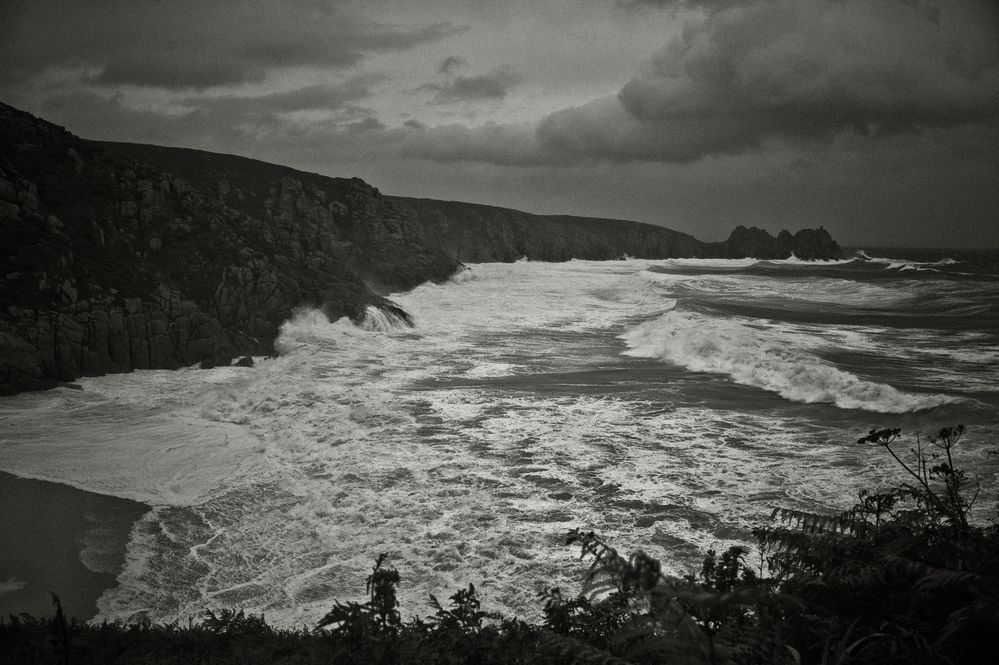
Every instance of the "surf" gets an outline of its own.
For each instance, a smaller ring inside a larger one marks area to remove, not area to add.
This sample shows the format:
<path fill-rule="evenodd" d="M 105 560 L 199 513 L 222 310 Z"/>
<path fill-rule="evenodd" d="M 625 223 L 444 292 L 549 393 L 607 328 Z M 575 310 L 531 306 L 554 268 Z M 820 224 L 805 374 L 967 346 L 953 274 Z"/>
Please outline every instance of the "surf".
<path fill-rule="evenodd" d="M 629 346 L 626 355 L 666 361 L 693 371 L 725 375 L 736 383 L 769 391 L 793 402 L 810 403 L 830 403 L 842 409 L 856 409 L 880 413 L 903 413 L 920 411 L 956 402 L 958 398 L 942 394 L 922 394 L 906 393 L 888 385 L 865 380 L 838 368 L 791 341 L 732 318 L 720 319 L 674 309 L 653 320 L 644 322 L 619 336 Z"/>

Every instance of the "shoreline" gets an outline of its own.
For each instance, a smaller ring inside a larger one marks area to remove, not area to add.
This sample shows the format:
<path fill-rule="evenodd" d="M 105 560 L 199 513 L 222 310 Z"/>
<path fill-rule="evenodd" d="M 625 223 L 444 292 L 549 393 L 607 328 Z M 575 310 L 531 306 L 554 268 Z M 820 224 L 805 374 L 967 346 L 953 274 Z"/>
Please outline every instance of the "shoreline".
<path fill-rule="evenodd" d="M 22 478 L 0 470 L 0 567 L 0 618 L 25 613 L 38 617 L 52 616 L 55 610 L 51 593 L 58 595 L 66 616 L 88 621 L 98 613 L 97 601 L 105 591 L 115 586 L 123 564 L 130 531 L 135 522 L 150 510 L 149 506 L 135 501 L 89 492 L 55 482 Z"/>

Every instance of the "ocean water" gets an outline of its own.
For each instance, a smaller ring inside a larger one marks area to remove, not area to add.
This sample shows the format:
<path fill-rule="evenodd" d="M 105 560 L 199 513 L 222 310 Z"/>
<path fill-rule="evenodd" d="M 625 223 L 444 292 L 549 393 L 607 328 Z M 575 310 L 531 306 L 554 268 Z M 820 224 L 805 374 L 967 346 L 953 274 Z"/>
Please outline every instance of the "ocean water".
<path fill-rule="evenodd" d="M 0 472 L 0 615 L 5 621 L 10 614 L 27 613 L 37 617 L 53 615 L 54 609 L 51 593 L 56 593 L 66 614 L 83 620 L 97 613 L 96 600 L 109 586 L 113 586 L 122 564 L 132 526 L 149 508 L 141 504 L 101 494 L 86 492 L 65 485 L 21 478 Z"/>
<path fill-rule="evenodd" d="M 982 253 L 871 252 L 868 259 L 833 262 L 696 260 L 477 264 L 448 281 L 392 296 L 416 321 L 411 329 L 372 310 L 361 327 L 304 309 L 283 326 L 276 356 L 249 368 L 141 372 L 80 380 L 84 390 L 59 389 L 0 400 L 0 470 L 144 502 L 154 508 L 133 526 L 118 583 L 98 600 L 98 619 L 125 619 L 140 611 L 158 621 L 185 620 L 206 608 L 241 607 L 286 626 L 314 623 L 334 600 L 360 599 L 372 562 L 383 551 L 400 571 L 403 616 L 428 614 L 427 594 L 442 597 L 473 581 L 488 609 L 533 620 L 540 613 L 536 593 L 547 584 L 576 590 L 583 567 L 562 539 L 570 527 L 594 528 L 624 552 L 642 548 L 675 574 L 696 569 L 706 549 L 751 542 L 750 530 L 778 507 L 837 512 L 851 507 L 858 491 L 902 479 L 882 450 L 854 443 L 872 427 L 901 427 L 910 438 L 962 422 L 969 430 L 959 447 L 962 464 L 979 475 L 986 509 L 999 484 L 999 407 L 999 255 Z"/>

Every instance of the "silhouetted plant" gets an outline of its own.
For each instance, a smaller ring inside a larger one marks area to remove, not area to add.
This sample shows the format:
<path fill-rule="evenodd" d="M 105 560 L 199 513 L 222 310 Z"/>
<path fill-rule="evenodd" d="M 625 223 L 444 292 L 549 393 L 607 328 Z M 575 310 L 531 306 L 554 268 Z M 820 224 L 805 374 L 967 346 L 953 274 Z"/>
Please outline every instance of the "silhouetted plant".
<path fill-rule="evenodd" d="M 874 429 L 857 442 L 881 446 L 897 463 L 906 476 L 900 484 L 880 491 L 863 490 L 855 507 L 840 516 L 811 516 L 793 511 L 774 511 L 775 525 L 754 530 L 771 572 L 785 590 L 808 604 L 807 619 L 792 627 L 806 662 L 903 663 L 984 663 L 999 650 L 999 540 L 996 529 L 973 525 L 968 517 L 980 491 L 976 479 L 972 497 L 967 496 L 972 482 L 955 464 L 955 448 L 964 433 L 963 425 L 943 429 L 925 445 L 918 436 L 907 459 L 893 447 L 901 433 L 899 429 Z M 824 528 L 835 524 L 849 524 L 848 528 Z"/>
<path fill-rule="evenodd" d="M 65 663 L 69 663 L 70 651 L 69 627 L 58 596 L 52 592 L 52 602 L 55 608 L 55 615 L 51 625 L 53 636 L 54 653 Z"/>
<path fill-rule="evenodd" d="M 609 637 L 607 647 L 612 654 L 635 662 L 724 663 L 779 663 L 793 658 L 793 652 L 787 649 L 781 637 L 780 623 L 787 612 L 798 610 L 794 600 L 769 590 L 744 563 L 744 548 L 734 547 L 725 552 L 719 562 L 715 553 L 711 551 L 702 566 L 700 577 L 679 578 L 663 575 L 659 562 L 640 551 L 626 559 L 594 533 L 575 529 L 569 533 L 568 542 L 580 544 L 583 558 L 592 554 L 593 561 L 584 577 L 583 591 L 594 604 L 615 604 L 629 610 L 618 630 Z"/>
<path fill-rule="evenodd" d="M 243 610 L 223 609 L 217 612 L 210 610 L 206 610 L 201 625 L 208 631 L 219 634 L 232 635 L 242 635 L 267 632 L 271 629 L 264 620 L 263 615 L 246 615 Z"/>
<path fill-rule="evenodd" d="M 481 604 L 473 584 L 469 583 L 468 589 L 460 589 L 450 597 L 451 603 L 451 609 L 445 609 L 434 595 L 429 596 L 430 606 L 436 610 L 436 615 L 430 619 L 438 630 L 457 630 L 467 633 L 473 633 L 482 630 L 482 620 L 488 617 L 497 619 L 501 617 L 480 610 Z"/>
<path fill-rule="evenodd" d="M 918 438 L 907 457 L 895 448 L 900 429 L 872 430 L 860 442 L 883 447 L 900 465 L 904 480 L 891 487 L 861 491 L 854 506 L 839 514 L 827 515 L 786 508 L 774 509 L 770 524 L 755 529 L 760 555 L 758 569 L 748 565 L 748 549 L 736 545 L 722 552 L 708 551 L 696 573 L 680 578 L 664 574 L 660 562 L 639 550 L 626 558 L 592 531 L 573 530 L 567 538 L 589 562 L 577 596 L 550 586 L 539 594 L 545 620 L 539 626 L 484 611 L 474 584 L 454 592 L 447 607 L 431 595 L 432 616 L 402 623 L 397 596 L 400 574 L 380 555 L 365 582 L 366 602 L 337 602 L 312 630 L 277 630 L 267 625 L 264 618 L 233 609 L 206 611 L 200 623 L 158 625 L 110 623 L 90 625 L 67 621 L 55 597 L 55 617 L 41 620 L 22 614 L 0 624 L 0 653 L 5 663 L 105 663 L 170 665 L 184 663 L 260 665 L 267 663 L 430 663 L 439 665 L 519 663 L 694 664 L 795 665 L 931 664 L 956 665 L 992 663 L 999 646 L 999 520 L 986 527 L 971 518 L 979 483 L 957 466 L 956 448 L 965 431 L 961 426 L 942 430 L 924 444 Z"/>
<path fill-rule="evenodd" d="M 392 632 L 398 629 L 401 620 L 396 593 L 396 589 L 400 581 L 399 573 L 393 568 L 383 568 L 382 565 L 387 557 L 387 553 L 382 553 L 378 558 L 371 574 L 366 580 L 366 590 L 370 596 L 369 605 L 377 618 L 377 624 L 383 632 Z"/>
<path fill-rule="evenodd" d="M 327 632 L 331 637 L 351 650 L 365 649 L 368 657 L 379 662 L 391 660 L 394 649 L 394 642 L 402 625 L 395 590 L 401 578 L 396 569 L 382 567 L 388 555 L 383 553 L 377 558 L 371 574 L 367 577 L 365 587 L 370 599 L 364 603 L 334 601 L 334 606 L 317 624 L 315 630 Z"/>

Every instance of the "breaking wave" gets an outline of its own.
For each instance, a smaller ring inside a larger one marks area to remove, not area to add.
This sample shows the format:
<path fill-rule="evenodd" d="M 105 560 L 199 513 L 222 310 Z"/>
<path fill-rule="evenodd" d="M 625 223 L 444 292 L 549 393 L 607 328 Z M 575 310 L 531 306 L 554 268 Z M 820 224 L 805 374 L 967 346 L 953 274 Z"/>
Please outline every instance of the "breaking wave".
<path fill-rule="evenodd" d="M 405 311 L 395 306 L 389 305 L 385 306 L 368 306 L 357 325 L 364 330 L 371 331 L 385 332 L 405 329 L 413 327 L 413 322 Z"/>
<path fill-rule="evenodd" d="M 767 261 L 771 263 L 790 265 L 817 266 L 839 265 L 851 263 L 856 259 L 852 257 L 843 259 L 801 259 L 792 253 L 791 256 L 785 259 L 778 259 Z"/>
<path fill-rule="evenodd" d="M 293 311 L 292 316 L 281 325 L 278 337 L 275 342 L 275 349 L 279 355 L 286 355 L 301 347 L 313 343 L 317 337 L 327 335 L 337 328 L 351 327 L 370 332 L 385 332 L 408 329 L 414 327 L 412 319 L 407 312 L 391 303 L 379 306 L 369 306 L 353 326 L 346 317 L 333 322 L 320 310 L 306 307 L 298 308 Z"/>
<path fill-rule="evenodd" d="M 310 308 L 297 308 L 292 312 L 292 317 L 283 323 L 280 328 L 278 337 L 275 342 L 274 346 L 279 355 L 285 355 L 304 345 L 318 330 L 330 326 L 330 321 L 321 310 Z"/>
<path fill-rule="evenodd" d="M 753 267 L 755 260 L 703 265 L 638 261 L 478 264 L 454 279 L 391 295 L 400 310 L 418 320 L 418 335 L 381 309 L 333 321 L 316 309 L 300 309 L 281 327 L 277 358 L 260 359 L 253 367 L 150 371 L 81 379 L 82 391 L 62 388 L 0 399 L 0 469 L 144 502 L 153 507 L 132 528 L 117 586 L 100 598 L 98 620 L 124 620 L 140 611 L 156 622 L 184 621 L 208 608 L 240 607 L 289 628 L 316 621 L 334 599 L 358 598 L 374 554 L 387 551 L 407 579 L 399 598 L 407 610 L 425 613 L 427 595 L 483 582 L 483 609 L 532 619 L 537 611 L 538 582 L 569 588 L 579 582 L 572 553 L 551 543 L 580 523 L 630 547 L 641 543 L 674 574 L 681 575 L 707 550 L 742 543 L 777 502 L 816 513 L 851 505 L 861 487 L 882 486 L 890 470 L 879 451 L 843 443 L 882 418 L 825 406 L 808 408 L 787 400 L 887 412 L 924 409 L 964 397 L 954 408 L 884 422 L 917 431 L 940 416 L 975 425 L 970 449 L 990 479 L 999 471 L 980 442 L 997 438 L 995 284 L 920 279 L 915 272 L 866 280 L 886 267 Z M 103 549 L 88 548 L 87 565 L 103 568 Z M 19 584 L 14 573 L 0 577 L 0 593 Z M 941 313 L 966 312 L 947 325 L 934 325 Z"/>
<path fill-rule="evenodd" d="M 620 336 L 629 345 L 625 355 L 663 360 L 696 371 L 726 375 L 737 383 L 773 392 L 791 401 L 806 403 L 831 403 L 842 409 L 856 409 L 884 413 L 903 413 L 929 409 L 959 400 L 943 394 L 914 394 L 901 391 L 889 385 L 867 381 L 838 368 L 809 352 L 785 343 L 780 339 L 731 319 L 721 320 L 674 310 L 641 324 Z"/>

